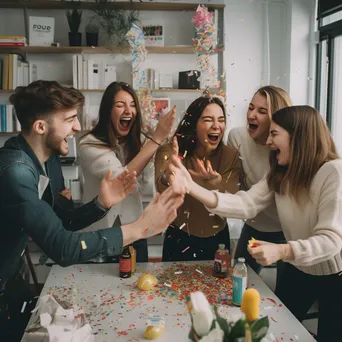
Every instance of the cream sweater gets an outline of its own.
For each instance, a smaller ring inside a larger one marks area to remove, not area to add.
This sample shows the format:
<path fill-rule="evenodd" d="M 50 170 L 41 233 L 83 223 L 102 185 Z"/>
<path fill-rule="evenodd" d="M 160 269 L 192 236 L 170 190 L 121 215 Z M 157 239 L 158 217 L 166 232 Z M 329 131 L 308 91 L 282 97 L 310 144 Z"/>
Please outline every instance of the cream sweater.
<path fill-rule="evenodd" d="M 82 202 L 86 203 L 98 195 L 100 184 L 105 174 L 111 169 L 112 171 L 112 178 L 116 177 L 126 169 L 123 161 L 126 154 L 126 146 L 118 146 L 117 154 L 105 145 L 99 140 L 90 134 L 81 140 L 79 148 L 79 154 L 83 177 L 83 191 Z M 123 200 L 117 204 L 111 207 L 106 216 L 81 231 L 95 231 L 101 229 L 112 227 L 118 216 L 122 225 L 136 221 L 141 214 L 143 209 L 139 191 L 139 187 Z M 87 143 L 99 144 L 99 147 L 85 144 Z"/>
<path fill-rule="evenodd" d="M 269 153 L 270 151 L 268 147 L 264 145 L 260 145 L 255 143 L 248 133 L 246 127 L 237 127 L 230 130 L 228 138 L 228 144 L 238 149 L 242 160 L 242 165 L 245 175 L 248 189 L 253 185 L 259 182 L 269 170 Z M 278 232 L 282 230 L 274 201 L 268 207 L 268 208 L 260 212 L 253 218 L 247 220 L 247 224 L 257 230 L 263 232 Z"/>
<path fill-rule="evenodd" d="M 255 216 L 259 212 L 263 210 L 275 199 L 281 224 L 286 238 L 293 250 L 295 259 L 290 262 L 303 272 L 314 275 L 328 275 L 342 272 L 342 158 L 324 164 L 315 175 L 310 188 L 310 200 L 303 200 L 301 206 L 287 195 L 280 195 L 269 190 L 266 179 L 262 180 L 246 192 L 240 191 L 236 195 L 217 193 L 218 201 L 217 207 L 213 209 L 206 208 L 216 214 L 227 217 L 248 219 Z"/>

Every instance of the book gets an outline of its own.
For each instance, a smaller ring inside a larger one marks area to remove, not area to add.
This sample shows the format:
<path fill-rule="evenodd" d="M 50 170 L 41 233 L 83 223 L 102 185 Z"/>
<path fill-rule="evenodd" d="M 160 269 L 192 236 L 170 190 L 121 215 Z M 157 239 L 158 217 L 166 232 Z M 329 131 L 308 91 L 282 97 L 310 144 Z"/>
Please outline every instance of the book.
<path fill-rule="evenodd" d="M 41 17 L 29 16 L 29 44 L 32 46 L 50 46 L 54 41 L 55 18 L 51 17 Z"/>

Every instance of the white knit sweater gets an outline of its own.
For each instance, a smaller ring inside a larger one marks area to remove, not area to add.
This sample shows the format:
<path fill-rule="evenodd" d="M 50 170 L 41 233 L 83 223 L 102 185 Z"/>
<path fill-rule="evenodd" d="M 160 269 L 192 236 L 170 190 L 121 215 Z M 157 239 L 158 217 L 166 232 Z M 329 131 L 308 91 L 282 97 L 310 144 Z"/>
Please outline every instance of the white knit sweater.
<path fill-rule="evenodd" d="M 243 171 L 244 171 L 248 188 L 257 183 L 262 179 L 269 170 L 269 155 L 270 151 L 268 147 L 265 145 L 256 144 L 254 140 L 250 136 L 246 128 L 247 127 L 237 127 L 230 130 L 228 138 L 228 144 L 238 149 L 242 160 Z M 268 208 L 260 212 L 253 218 L 247 220 L 247 224 L 257 230 L 263 232 L 278 232 L 282 230 L 274 201 L 268 207 Z"/>
<path fill-rule="evenodd" d="M 342 160 L 338 159 L 324 164 L 319 170 L 311 183 L 309 200 L 304 200 L 299 204 L 287 195 L 280 195 L 270 191 L 265 178 L 246 192 L 240 191 L 236 195 L 217 193 L 218 203 L 216 208 L 208 210 L 216 214 L 227 217 L 248 219 L 255 216 L 259 212 L 264 209 L 275 199 L 281 224 L 286 238 L 293 250 L 295 259 L 290 262 L 303 272 L 314 275 L 328 275 L 342 272 Z"/>

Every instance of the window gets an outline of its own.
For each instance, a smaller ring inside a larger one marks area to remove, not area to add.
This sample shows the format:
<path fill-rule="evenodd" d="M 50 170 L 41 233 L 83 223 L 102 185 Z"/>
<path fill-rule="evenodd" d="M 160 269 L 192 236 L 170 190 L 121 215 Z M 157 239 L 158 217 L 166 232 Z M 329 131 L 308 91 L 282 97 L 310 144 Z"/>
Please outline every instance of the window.
<path fill-rule="evenodd" d="M 337 146 L 338 151 L 342 156 L 342 64 L 342 5 L 340 0 L 338 1 L 333 0 L 329 1 L 319 1 L 318 12 L 318 20 L 319 40 L 317 64 L 316 97 L 316 107 L 325 118 L 330 129 Z"/>

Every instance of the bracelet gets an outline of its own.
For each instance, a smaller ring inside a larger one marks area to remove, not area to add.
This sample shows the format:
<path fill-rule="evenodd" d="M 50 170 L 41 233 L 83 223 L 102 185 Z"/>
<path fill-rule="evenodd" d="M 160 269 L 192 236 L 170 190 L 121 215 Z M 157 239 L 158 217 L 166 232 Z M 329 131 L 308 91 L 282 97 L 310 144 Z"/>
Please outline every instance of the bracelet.
<path fill-rule="evenodd" d="M 160 146 L 162 145 L 156 141 L 152 138 L 147 136 L 147 138 L 154 142 L 156 144 Z"/>

